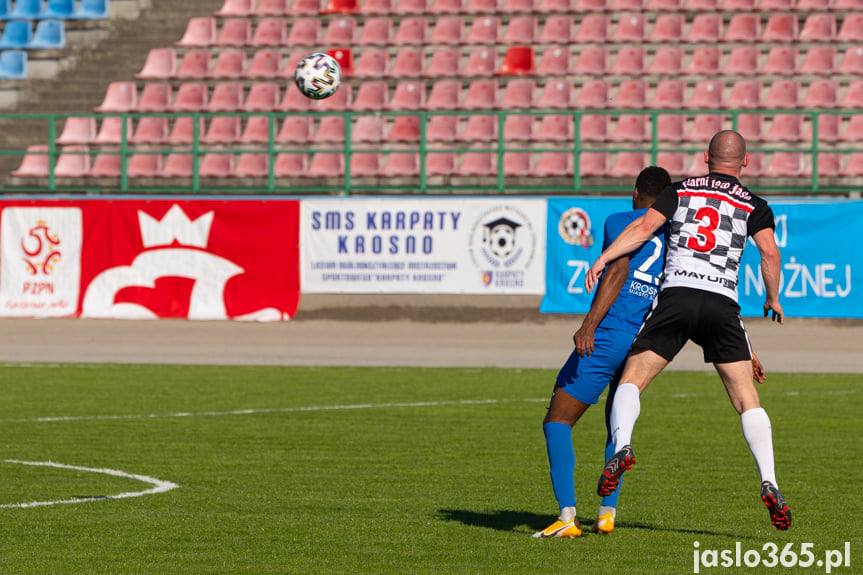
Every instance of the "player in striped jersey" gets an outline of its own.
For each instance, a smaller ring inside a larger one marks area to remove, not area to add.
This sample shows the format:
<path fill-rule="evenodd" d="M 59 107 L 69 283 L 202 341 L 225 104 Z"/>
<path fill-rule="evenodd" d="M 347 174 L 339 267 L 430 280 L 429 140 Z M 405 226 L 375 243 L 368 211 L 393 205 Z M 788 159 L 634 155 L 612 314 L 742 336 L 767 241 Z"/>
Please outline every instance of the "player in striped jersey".
<path fill-rule="evenodd" d="M 669 186 L 643 216 L 632 222 L 600 256 L 587 272 L 585 282 L 588 293 L 593 290 L 609 262 L 643 245 L 661 226 L 670 221 L 664 280 L 660 292 L 634 341 L 614 398 L 611 417 L 615 454 L 607 461 L 598 486 L 598 494 L 604 495 L 615 490 L 622 475 L 635 461 L 631 444 L 631 435 L 640 411 L 640 395 L 690 339 L 702 347 L 705 362 L 713 363 L 741 420 L 743 434 L 755 459 L 761 478 L 761 496 L 777 529 L 789 529 L 792 514 L 778 489 L 775 475 L 771 425 L 751 378 L 751 351 L 747 335 L 740 319 L 737 301 L 737 288 L 740 259 L 748 237 L 752 238 L 761 256 L 761 269 L 766 292 L 763 314 L 782 324 L 784 312 L 779 300 L 781 257 L 774 236 L 774 216 L 766 201 L 753 194 L 739 182 L 740 171 L 748 164 L 745 141 L 737 132 L 726 130 L 714 135 L 704 156 L 709 169 L 709 175 L 687 179 Z"/>

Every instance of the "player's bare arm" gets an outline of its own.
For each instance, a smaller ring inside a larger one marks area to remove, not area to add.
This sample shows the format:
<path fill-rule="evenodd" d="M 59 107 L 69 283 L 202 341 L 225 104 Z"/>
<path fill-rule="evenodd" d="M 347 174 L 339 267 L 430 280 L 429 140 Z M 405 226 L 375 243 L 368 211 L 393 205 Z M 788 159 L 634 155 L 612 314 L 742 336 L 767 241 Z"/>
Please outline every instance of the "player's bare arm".
<path fill-rule="evenodd" d="M 779 288 L 781 272 L 781 254 L 776 243 L 773 229 L 765 228 L 754 234 L 752 238 L 760 253 L 762 277 L 765 285 L 766 299 L 764 305 L 764 315 L 766 318 L 771 311 L 773 320 L 783 325 L 784 314 L 783 309 L 779 301 Z"/>
<path fill-rule="evenodd" d="M 666 217 L 656 210 L 650 207 L 644 215 L 630 223 L 608 248 L 602 253 L 586 274 L 585 285 L 588 293 L 592 293 L 605 269 L 606 265 L 610 262 L 637 249 L 654 234 L 657 229 L 665 223 Z"/>
<path fill-rule="evenodd" d="M 629 274 L 629 258 L 627 254 L 609 263 L 605 277 L 581 326 L 573 336 L 573 341 L 580 357 L 589 356 L 594 352 L 594 336 L 596 328 L 604 318 L 619 294 Z"/>

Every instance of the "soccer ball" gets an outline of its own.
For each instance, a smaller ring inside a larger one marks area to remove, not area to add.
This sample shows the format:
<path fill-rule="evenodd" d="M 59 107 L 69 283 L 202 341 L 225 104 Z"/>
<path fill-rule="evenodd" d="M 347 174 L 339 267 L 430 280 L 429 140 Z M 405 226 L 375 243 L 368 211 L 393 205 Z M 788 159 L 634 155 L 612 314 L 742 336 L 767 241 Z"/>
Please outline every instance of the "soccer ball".
<path fill-rule="evenodd" d="M 304 58 L 299 62 L 295 71 L 295 82 L 300 92 L 307 97 L 316 100 L 324 99 L 334 94 L 341 83 L 341 70 L 339 64 L 333 57 L 323 53 L 314 53 Z"/>

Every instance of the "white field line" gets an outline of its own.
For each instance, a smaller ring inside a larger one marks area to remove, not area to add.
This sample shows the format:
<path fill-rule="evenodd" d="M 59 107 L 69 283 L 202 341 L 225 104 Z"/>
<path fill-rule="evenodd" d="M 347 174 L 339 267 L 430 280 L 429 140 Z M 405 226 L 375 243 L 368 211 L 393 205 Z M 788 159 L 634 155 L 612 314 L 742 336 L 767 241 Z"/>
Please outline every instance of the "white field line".
<path fill-rule="evenodd" d="M 255 408 L 219 411 L 185 412 L 138 414 L 114 414 L 67 416 L 47 416 L 31 418 L 16 418 L 0 419 L 0 423 L 42 423 L 88 421 L 133 420 L 205 417 L 216 417 L 281 413 L 295 413 L 374 409 L 436 407 L 447 406 L 494 405 L 513 403 L 549 403 L 549 397 L 543 398 L 459 400 L 443 401 L 403 402 L 305 406 L 277 408 Z M 859 389 L 849 390 L 821 390 L 810 392 L 793 391 L 774 393 L 762 390 L 761 395 L 765 397 L 778 396 L 791 397 L 812 395 L 835 396 L 858 394 Z M 715 397 L 715 394 L 696 393 L 664 394 L 649 394 L 647 399 L 682 399 Z M 603 394 L 598 400 L 606 399 Z"/>
<path fill-rule="evenodd" d="M 64 504 L 75 504 L 101 500 L 109 500 L 138 497 L 166 492 L 179 487 L 177 484 L 143 475 L 131 474 L 123 471 L 104 468 L 92 468 L 62 464 L 53 462 L 38 462 L 7 459 L 6 463 L 34 466 L 48 467 L 104 474 L 119 477 L 133 479 L 153 485 L 153 487 L 142 491 L 122 493 L 97 497 L 78 498 L 44 501 L 36 501 L 23 503 L 1 504 L 0 508 L 26 508 Z"/>

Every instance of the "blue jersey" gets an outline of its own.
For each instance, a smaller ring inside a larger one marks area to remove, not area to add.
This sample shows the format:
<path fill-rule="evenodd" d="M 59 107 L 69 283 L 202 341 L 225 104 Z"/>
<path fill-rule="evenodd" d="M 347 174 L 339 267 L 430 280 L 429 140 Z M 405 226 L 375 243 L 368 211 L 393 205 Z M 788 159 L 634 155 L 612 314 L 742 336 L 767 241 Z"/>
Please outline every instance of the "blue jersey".
<path fill-rule="evenodd" d="M 629 273 L 620 293 L 599 326 L 603 328 L 623 331 L 636 334 L 659 289 L 665 258 L 665 236 L 666 226 L 662 226 L 647 242 L 630 254 Z M 605 221 L 603 251 L 617 238 L 626 226 L 646 213 L 646 209 L 611 214 Z"/>

